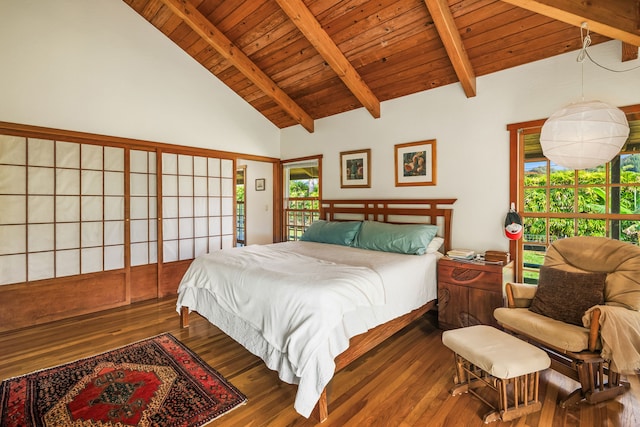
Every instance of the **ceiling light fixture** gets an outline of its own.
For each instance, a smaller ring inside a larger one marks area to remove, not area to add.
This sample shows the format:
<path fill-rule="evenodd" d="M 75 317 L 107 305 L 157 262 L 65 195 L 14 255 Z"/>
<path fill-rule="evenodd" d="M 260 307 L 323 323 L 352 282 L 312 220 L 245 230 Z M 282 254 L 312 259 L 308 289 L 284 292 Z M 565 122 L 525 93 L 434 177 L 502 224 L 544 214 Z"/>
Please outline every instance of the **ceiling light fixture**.
<path fill-rule="evenodd" d="M 583 23 L 581 30 L 582 49 L 576 60 L 582 63 L 582 101 L 571 104 L 552 114 L 543 125 L 540 137 L 540 142 L 544 156 L 556 164 L 571 169 L 583 169 L 592 168 L 608 162 L 619 153 L 629 134 L 629 127 L 625 113 L 618 108 L 601 101 L 584 101 L 584 60 L 586 56 L 593 62 L 586 49 L 591 43 L 587 24 Z M 586 36 L 583 35 L 583 29 L 586 29 Z"/>

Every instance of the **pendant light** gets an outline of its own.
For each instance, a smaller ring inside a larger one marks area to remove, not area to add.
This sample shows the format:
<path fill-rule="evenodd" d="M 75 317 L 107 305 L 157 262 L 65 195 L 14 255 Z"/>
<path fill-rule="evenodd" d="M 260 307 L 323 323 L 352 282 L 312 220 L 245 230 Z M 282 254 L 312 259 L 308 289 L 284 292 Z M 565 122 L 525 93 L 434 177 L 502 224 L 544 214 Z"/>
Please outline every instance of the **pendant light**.
<path fill-rule="evenodd" d="M 592 168 L 608 162 L 616 156 L 628 138 L 629 128 L 625 113 L 619 109 L 604 102 L 583 100 L 569 105 L 552 114 L 543 125 L 540 137 L 540 142 L 544 156 L 556 164 L 571 169 L 581 169 Z M 583 61 L 588 54 L 586 50 L 591 42 L 588 30 L 585 22 L 581 29 L 581 35 L 583 46 L 578 58 L 584 68 Z M 582 32 L 583 28 L 587 28 L 587 34 L 583 37 Z M 584 92 L 584 76 L 582 82 L 582 88 Z"/>

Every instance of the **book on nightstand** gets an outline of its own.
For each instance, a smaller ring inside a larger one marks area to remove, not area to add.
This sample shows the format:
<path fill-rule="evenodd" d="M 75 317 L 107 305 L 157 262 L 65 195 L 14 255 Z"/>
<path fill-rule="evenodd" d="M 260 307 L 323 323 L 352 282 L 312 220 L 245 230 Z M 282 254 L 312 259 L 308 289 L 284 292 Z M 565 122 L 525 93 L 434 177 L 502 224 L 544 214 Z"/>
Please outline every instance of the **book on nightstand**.
<path fill-rule="evenodd" d="M 459 259 L 470 260 L 474 259 L 476 255 L 475 251 L 466 249 L 452 249 L 447 252 L 447 256 L 454 259 Z"/>

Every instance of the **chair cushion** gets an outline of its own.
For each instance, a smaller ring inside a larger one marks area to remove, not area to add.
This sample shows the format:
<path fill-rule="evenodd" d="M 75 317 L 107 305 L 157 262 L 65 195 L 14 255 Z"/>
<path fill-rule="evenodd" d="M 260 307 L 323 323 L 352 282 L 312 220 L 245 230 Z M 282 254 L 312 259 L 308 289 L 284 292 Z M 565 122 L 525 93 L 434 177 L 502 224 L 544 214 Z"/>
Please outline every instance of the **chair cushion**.
<path fill-rule="evenodd" d="M 605 304 L 625 307 L 636 311 L 640 310 L 640 247 L 622 241 L 601 237 L 582 236 L 557 240 L 549 247 L 545 256 L 544 265 L 571 271 L 594 272 L 604 272 L 608 273 L 605 285 Z"/>
<path fill-rule="evenodd" d="M 499 307 L 494 312 L 494 316 L 498 323 L 505 328 L 517 332 L 523 333 L 540 342 L 548 345 L 562 352 L 579 352 L 588 349 L 589 333 L 589 329 L 560 321 L 535 313 L 526 308 L 511 308 Z M 598 348 L 602 347 L 598 342 Z"/>
<path fill-rule="evenodd" d="M 593 273 L 572 272 L 541 265 L 539 278 L 538 287 L 529 309 L 534 312 L 558 320 L 583 327 L 582 318 L 586 310 L 596 305 L 604 304 L 604 287 L 607 274 L 603 272 Z"/>
<path fill-rule="evenodd" d="M 526 308 L 530 307 L 532 301 L 538 288 L 537 284 L 535 285 L 522 283 L 512 282 L 508 284 L 511 289 L 514 299 L 515 307 L 522 308 Z"/>

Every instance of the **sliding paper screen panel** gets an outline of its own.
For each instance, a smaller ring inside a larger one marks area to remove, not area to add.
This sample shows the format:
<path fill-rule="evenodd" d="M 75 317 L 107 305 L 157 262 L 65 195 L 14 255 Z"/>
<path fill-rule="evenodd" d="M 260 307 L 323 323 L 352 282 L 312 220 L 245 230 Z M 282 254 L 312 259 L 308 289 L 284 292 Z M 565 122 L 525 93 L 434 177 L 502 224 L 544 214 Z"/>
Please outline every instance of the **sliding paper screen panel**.
<path fill-rule="evenodd" d="M 156 152 L 130 150 L 130 220 L 131 266 L 153 264 L 157 262 L 157 196 L 156 173 Z"/>
<path fill-rule="evenodd" d="M 167 153 L 162 154 L 163 261 L 168 262 L 192 259 L 200 255 L 226 247 L 232 247 L 234 242 L 233 215 L 234 194 L 233 190 L 234 164 L 233 160 L 222 159 Z"/>
<path fill-rule="evenodd" d="M 0 136 L 0 284 L 10 284 L 124 268 L 124 149 L 97 145 L 12 136 Z"/>
<path fill-rule="evenodd" d="M 27 194 L 26 139 L 21 137 L 0 136 L 0 284 L 16 283 L 26 281 L 27 274 L 26 239 L 27 219 L 26 221 Z M 51 213 L 52 202 L 49 208 Z"/>
<path fill-rule="evenodd" d="M 235 185 L 234 187 L 235 166 L 233 161 L 224 159 L 221 162 L 221 190 L 222 218 L 221 230 L 222 248 L 228 248 L 233 247 L 235 231 L 234 216 L 235 211 L 234 202 L 235 199 L 234 194 Z"/>

